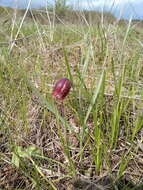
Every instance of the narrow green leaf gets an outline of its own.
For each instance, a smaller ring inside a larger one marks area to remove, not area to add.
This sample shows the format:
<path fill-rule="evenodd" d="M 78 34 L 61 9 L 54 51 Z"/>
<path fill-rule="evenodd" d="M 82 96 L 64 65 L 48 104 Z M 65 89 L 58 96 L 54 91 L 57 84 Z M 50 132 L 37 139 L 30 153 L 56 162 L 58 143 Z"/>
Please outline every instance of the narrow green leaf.
<path fill-rule="evenodd" d="M 95 90 L 91 99 L 90 106 L 89 104 L 88 110 L 86 114 L 86 116 L 84 120 L 84 123 L 85 125 L 90 114 L 95 103 L 98 96 L 103 83 L 105 78 L 105 71 L 103 71 L 100 78 L 97 88 Z"/>
<path fill-rule="evenodd" d="M 20 164 L 19 159 L 19 157 L 14 153 L 12 153 L 12 161 L 11 159 L 12 164 L 14 164 L 18 169 L 19 167 L 19 162 Z"/>
<path fill-rule="evenodd" d="M 65 65 L 66 65 L 69 77 L 72 82 L 73 82 L 73 79 L 70 66 L 67 55 L 67 52 L 65 48 L 63 48 L 64 56 L 65 61 Z"/>

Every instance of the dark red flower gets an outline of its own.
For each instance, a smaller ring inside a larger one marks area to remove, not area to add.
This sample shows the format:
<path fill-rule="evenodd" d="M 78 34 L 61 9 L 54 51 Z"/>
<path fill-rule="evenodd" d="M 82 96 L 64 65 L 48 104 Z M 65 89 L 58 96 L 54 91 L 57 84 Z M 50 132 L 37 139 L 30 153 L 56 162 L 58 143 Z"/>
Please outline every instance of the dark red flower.
<path fill-rule="evenodd" d="M 69 79 L 65 78 L 61 78 L 61 79 L 57 81 L 55 85 L 53 90 L 52 95 L 53 96 L 60 100 L 63 100 L 68 94 L 72 85 L 71 81 Z"/>

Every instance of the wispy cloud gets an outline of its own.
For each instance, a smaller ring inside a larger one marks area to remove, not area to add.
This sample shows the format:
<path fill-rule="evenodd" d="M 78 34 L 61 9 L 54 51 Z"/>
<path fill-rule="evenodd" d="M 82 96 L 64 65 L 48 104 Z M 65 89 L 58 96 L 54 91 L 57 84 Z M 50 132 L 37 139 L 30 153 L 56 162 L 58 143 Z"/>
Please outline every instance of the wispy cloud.
<path fill-rule="evenodd" d="M 143 14 L 142 10 L 143 4 L 143 0 L 70 0 L 71 4 L 76 8 L 81 9 L 86 9 L 95 10 L 104 11 L 108 11 L 112 13 L 116 16 L 118 17 L 120 16 L 124 18 L 128 18 L 132 17 L 136 19 L 143 19 Z"/>
<path fill-rule="evenodd" d="M 122 7 L 128 4 L 133 4 L 133 5 L 137 3 L 143 3 L 143 0 L 69 0 L 68 2 L 76 7 L 83 8 L 90 8 L 95 9 L 93 8 L 97 8 L 101 7 L 99 8 L 106 7 L 111 8 L 111 6 L 116 6 L 114 7 L 118 6 Z"/>

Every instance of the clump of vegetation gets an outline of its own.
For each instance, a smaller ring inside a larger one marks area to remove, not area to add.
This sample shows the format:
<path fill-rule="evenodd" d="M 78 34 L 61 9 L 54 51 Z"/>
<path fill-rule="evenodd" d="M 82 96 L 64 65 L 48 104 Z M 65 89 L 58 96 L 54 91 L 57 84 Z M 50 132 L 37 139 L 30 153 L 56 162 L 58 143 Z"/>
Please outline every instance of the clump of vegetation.
<path fill-rule="evenodd" d="M 83 12 L 75 12 L 84 23 L 78 24 L 65 21 L 63 17 L 56 23 L 52 14 L 49 18 L 49 11 L 41 17 L 48 20 L 48 24 L 41 23 L 37 15 L 32 14 L 31 19 L 27 19 L 25 13 L 19 17 L 17 12 L 11 13 L 9 17 L 6 13 L 0 18 L 4 25 L 0 29 L 0 124 L 0 189 L 46 189 L 116 189 L 143 189 L 143 161 L 142 157 L 143 147 L 143 92 L 142 88 L 143 84 L 143 67 L 142 62 L 143 58 L 142 49 L 142 29 L 130 20 L 127 25 L 119 24 L 116 20 L 111 23 L 102 15 L 102 23 L 91 24 Z M 72 83 L 72 89 L 70 93 L 64 101 L 64 116 L 60 113 L 59 108 L 60 105 L 56 104 L 51 94 L 56 80 L 65 77 L 69 78 Z M 8 18 L 8 21 L 4 22 L 5 14 Z"/>

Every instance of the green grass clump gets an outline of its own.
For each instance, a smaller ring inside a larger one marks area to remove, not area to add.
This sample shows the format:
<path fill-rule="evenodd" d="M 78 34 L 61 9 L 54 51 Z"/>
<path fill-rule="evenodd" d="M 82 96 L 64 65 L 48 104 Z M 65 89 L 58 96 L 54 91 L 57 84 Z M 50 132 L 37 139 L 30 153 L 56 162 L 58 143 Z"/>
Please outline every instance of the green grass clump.
<path fill-rule="evenodd" d="M 0 188 L 3 189 L 69 189 L 77 188 L 82 189 L 90 188 L 99 189 L 142 189 L 143 164 L 142 159 L 142 151 L 143 139 L 142 135 L 143 119 L 143 92 L 142 88 L 143 84 L 142 47 L 141 38 L 142 34 L 142 30 L 136 27 L 129 21 L 127 26 L 121 26 L 116 22 L 112 24 L 90 25 L 84 26 L 61 24 L 42 25 L 35 20 L 31 21 L 27 21 L 23 18 L 18 18 L 13 16 L 9 22 L 5 23 L 5 27 L 0 29 L 1 36 L 0 41 L 1 50 L 0 51 Z M 61 77 L 67 77 L 74 83 L 70 93 L 63 103 L 54 100 L 51 96 L 53 84 Z M 61 109 L 64 105 L 64 113 L 61 114 Z M 135 31 L 141 31 L 138 36 Z M 14 24 L 8 27 L 10 22 Z"/>

